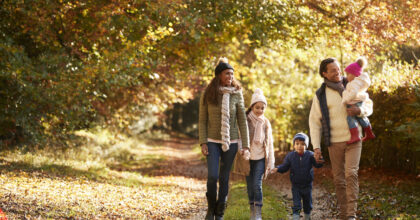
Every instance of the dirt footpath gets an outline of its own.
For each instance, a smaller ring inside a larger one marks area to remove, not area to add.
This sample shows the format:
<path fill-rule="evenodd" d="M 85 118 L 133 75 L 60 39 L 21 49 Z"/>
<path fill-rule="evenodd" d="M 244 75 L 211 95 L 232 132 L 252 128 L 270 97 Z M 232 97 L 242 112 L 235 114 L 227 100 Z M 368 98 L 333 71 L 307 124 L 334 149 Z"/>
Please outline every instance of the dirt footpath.
<path fill-rule="evenodd" d="M 313 209 L 310 217 L 314 220 L 336 219 L 332 216 L 336 216 L 335 215 L 332 210 L 335 210 L 334 203 L 335 205 L 335 201 L 331 194 L 326 191 L 321 185 L 317 179 L 323 178 L 322 177 L 323 172 L 319 172 L 315 171 L 315 181 L 314 181 L 312 194 L 313 198 Z M 288 208 L 289 206 L 288 212 L 292 212 L 291 208 L 293 204 L 291 188 L 291 184 L 289 176 L 289 172 L 283 174 L 277 173 L 272 175 L 268 178 L 266 183 L 271 186 L 275 189 L 281 192 L 281 193 L 287 202 Z M 302 209 L 301 215 L 303 215 L 303 211 Z"/>
<path fill-rule="evenodd" d="M 330 167 L 327 165 L 320 169 L 315 168 L 315 178 L 312 195 L 313 195 L 313 208 L 311 216 L 313 220 L 335 219 L 336 213 L 335 200 L 332 195 L 325 190 L 320 183 L 327 172 L 330 172 Z M 289 172 L 282 174 L 278 173 L 269 176 L 265 183 L 269 185 L 280 192 L 288 203 L 289 211 L 291 214 L 292 200 L 291 185 L 289 177 Z M 195 173 L 192 177 L 206 180 L 207 170 L 205 165 L 205 161 L 200 161 L 196 159 L 191 161 L 190 160 L 188 168 L 181 172 L 184 174 Z M 187 219 L 193 220 L 200 219 L 204 219 L 207 208 L 207 206 L 204 195 L 205 192 L 203 190 L 203 201 L 199 207 L 199 212 Z M 276 165 L 280 164 L 284 155 L 280 154 L 276 160 L 277 161 Z M 242 178 L 240 178 L 232 174 L 231 176 L 231 180 L 237 180 Z M 176 164 L 181 164 L 186 162 L 177 161 Z M 184 148 L 184 150 L 188 150 L 188 148 Z"/>

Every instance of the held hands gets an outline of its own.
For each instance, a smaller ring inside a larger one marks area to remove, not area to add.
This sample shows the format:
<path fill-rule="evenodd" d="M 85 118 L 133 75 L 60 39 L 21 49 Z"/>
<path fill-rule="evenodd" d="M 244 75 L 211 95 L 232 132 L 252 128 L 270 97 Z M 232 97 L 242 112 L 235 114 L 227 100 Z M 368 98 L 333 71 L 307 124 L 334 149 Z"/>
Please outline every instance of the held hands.
<path fill-rule="evenodd" d="M 201 151 L 204 156 L 207 156 L 208 154 L 208 148 L 207 144 L 201 144 Z"/>
<path fill-rule="evenodd" d="M 323 164 L 325 161 L 323 157 L 321 156 L 317 161 L 316 159 L 316 163 L 321 164 Z"/>
<path fill-rule="evenodd" d="M 250 158 L 250 152 L 248 148 L 245 148 L 241 150 L 241 154 L 245 160 L 249 160 Z"/>
<path fill-rule="evenodd" d="M 314 148 L 314 157 L 316 161 L 316 163 L 323 163 L 325 162 L 322 156 L 322 154 L 320 148 L 316 148 L 315 150 Z"/>
<path fill-rule="evenodd" d="M 273 174 L 277 172 L 278 170 L 278 168 L 274 168 L 270 170 L 270 174 Z"/>

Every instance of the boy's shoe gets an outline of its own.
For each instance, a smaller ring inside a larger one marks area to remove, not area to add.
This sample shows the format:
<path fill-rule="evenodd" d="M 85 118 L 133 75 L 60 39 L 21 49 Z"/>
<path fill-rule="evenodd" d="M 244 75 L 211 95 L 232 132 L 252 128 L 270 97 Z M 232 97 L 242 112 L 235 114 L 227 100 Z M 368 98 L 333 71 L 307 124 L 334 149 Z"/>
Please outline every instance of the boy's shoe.
<path fill-rule="evenodd" d="M 374 139 L 376 136 L 373 134 L 371 125 L 368 126 L 364 128 L 365 136 L 362 140 L 364 141 L 372 139 Z"/>
<path fill-rule="evenodd" d="M 292 219 L 293 220 L 299 220 L 300 219 L 300 215 L 298 214 L 293 214 Z"/>
<path fill-rule="evenodd" d="M 353 128 L 351 128 L 350 131 L 351 137 L 349 141 L 347 141 L 347 145 L 349 145 L 357 142 L 360 141 L 359 132 L 357 127 Z"/>
<path fill-rule="evenodd" d="M 311 218 L 310 219 L 310 214 L 306 214 L 305 212 L 304 216 L 304 220 L 310 220 Z"/>

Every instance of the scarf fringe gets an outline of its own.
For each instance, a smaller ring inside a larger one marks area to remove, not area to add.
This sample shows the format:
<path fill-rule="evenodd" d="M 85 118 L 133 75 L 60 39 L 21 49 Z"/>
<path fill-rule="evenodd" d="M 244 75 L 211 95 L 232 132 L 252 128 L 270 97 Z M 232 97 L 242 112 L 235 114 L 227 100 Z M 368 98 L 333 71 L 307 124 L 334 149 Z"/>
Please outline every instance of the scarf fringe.
<path fill-rule="evenodd" d="M 230 140 L 230 108 L 229 110 L 230 104 L 230 94 L 239 93 L 241 93 L 241 90 L 239 90 L 234 87 L 220 87 L 220 90 L 223 94 L 222 98 L 221 115 L 222 113 L 221 128 L 221 135 L 223 143 L 222 144 L 222 150 L 225 152 L 229 150 Z"/>

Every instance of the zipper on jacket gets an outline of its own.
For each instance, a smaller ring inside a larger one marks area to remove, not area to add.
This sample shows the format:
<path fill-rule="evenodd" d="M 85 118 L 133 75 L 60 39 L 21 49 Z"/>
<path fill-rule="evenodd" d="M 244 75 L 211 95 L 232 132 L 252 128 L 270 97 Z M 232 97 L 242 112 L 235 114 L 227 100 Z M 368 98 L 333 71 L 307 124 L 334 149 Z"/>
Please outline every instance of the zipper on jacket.
<path fill-rule="evenodd" d="M 300 167 L 302 167 L 302 158 L 304 157 L 299 155 L 300 161 Z"/>

